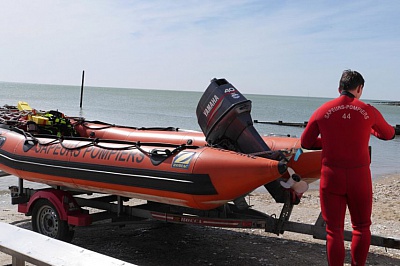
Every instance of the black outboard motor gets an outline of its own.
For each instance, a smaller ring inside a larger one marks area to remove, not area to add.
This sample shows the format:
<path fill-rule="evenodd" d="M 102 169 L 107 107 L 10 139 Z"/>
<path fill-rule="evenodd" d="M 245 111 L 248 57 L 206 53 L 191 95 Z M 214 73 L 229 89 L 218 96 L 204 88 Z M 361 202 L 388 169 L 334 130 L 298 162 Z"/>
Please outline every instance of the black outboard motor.
<path fill-rule="evenodd" d="M 213 146 L 219 146 L 231 150 L 237 151 L 248 154 L 251 153 L 261 157 L 266 157 L 272 159 L 279 160 L 283 159 L 279 152 L 274 152 L 270 149 L 256 130 L 253 125 L 253 121 L 250 114 L 251 110 L 251 101 L 246 99 L 234 86 L 224 79 L 213 79 L 205 92 L 199 101 L 196 112 L 199 124 L 206 137 L 207 143 Z M 282 168 L 282 172 L 286 171 L 286 168 Z"/>
<path fill-rule="evenodd" d="M 270 151 L 270 149 L 265 143 L 253 127 L 253 123 L 250 115 L 251 107 L 251 101 L 246 99 L 234 86 L 224 79 L 213 79 L 205 92 L 199 102 L 196 112 L 199 124 L 206 137 L 206 141 L 211 145 L 218 145 L 231 150 L 239 151 L 245 153 L 251 153 L 265 151 Z"/>
<path fill-rule="evenodd" d="M 278 151 L 272 151 L 267 145 L 253 126 L 253 121 L 250 114 L 251 110 L 251 101 L 246 99 L 234 86 L 224 79 L 213 79 L 198 103 L 196 112 L 199 125 L 206 137 L 207 143 L 211 145 L 248 154 L 254 154 L 258 156 L 281 161 L 279 172 L 283 174 L 286 172 L 287 168 L 284 156 Z M 265 185 L 267 189 L 277 202 L 283 202 L 284 198 L 283 191 L 280 186 L 279 182 L 276 180 Z"/>

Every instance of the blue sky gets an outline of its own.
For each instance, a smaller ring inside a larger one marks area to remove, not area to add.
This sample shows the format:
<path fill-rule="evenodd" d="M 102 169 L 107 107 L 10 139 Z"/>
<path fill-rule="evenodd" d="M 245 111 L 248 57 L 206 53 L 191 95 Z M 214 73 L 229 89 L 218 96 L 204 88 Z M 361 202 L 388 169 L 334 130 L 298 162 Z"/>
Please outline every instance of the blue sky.
<path fill-rule="evenodd" d="M 177 1 L 156 0 L 152 1 L 97 1 L 16 0 L 12 1 L 0 1 L 0 81 L 72 85 L 80 85 L 82 70 L 85 70 L 85 85 L 90 86 L 204 91 L 213 77 L 225 78 L 243 93 L 321 97 L 336 97 L 339 78 L 344 69 L 353 69 L 362 73 L 366 81 L 363 98 L 400 100 L 398 77 L 400 73 L 400 1 L 248 1 L 244 0 L 230 1 L 187 0 Z"/>

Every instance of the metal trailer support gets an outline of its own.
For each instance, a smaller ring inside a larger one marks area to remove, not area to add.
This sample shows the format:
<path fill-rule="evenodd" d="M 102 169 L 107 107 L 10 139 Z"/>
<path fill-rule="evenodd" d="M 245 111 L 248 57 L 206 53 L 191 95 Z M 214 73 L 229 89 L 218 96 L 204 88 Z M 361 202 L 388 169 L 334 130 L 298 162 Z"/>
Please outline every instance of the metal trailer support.
<path fill-rule="evenodd" d="M 106 196 L 95 199 L 91 199 L 75 198 L 79 205 L 105 210 L 109 215 L 99 217 L 110 218 L 110 213 L 115 213 L 113 221 L 119 224 L 129 223 L 131 220 L 122 217 L 136 217 L 135 223 L 138 219 L 155 220 L 166 222 L 230 228 L 248 228 L 265 229 L 265 231 L 279 235 L 286 231 L 304 234 L 311 235 L 316 239 L 326 240 L 325 222 L 320 214 L 315 224 L 308 224 L 289 221 L 294 205 L 288 196 L 278 219 L 250 208 L 246 211 L 242 210 L 237 211 L 234 205 L 230 204 L 226 204 L 224 210 L 228 210 L 223 217 L 213 215 L 209 213 L 186 208 L 153 203 L 149 203 L 135 206 L 123 206 L 123 202 L 116 196 Z M 387 248 L 400 249 L 400 239 L 397 239 L 374 235 L 371 235 L 371 245 L 384 247 Z M 344 231 L 344 239 L 351 242 L 352 236 L 352 231 Z M 226 214 L 232 214 L 232 217 Z"/>
<path fill-rule="evenodd" d="M 326 240 L 326 231 L 325 227 L 326 225 L 321 213 L 320 213 L 318 218 L 314 225 L 310 224 L 299 223 L 295 222 L 289 221 L 290 215 L 294 205 L 288 197 L 283 206 L 279 219 L 273 218 L 269 219 L 266 224 L 265 231 L 277 234 L 277 235 L 282 234 L 286 231 L 310 235 L 312 235 L 315 239 Z M 400 239 L 386 237 L 375 235 L 371 235 L 371 245 L 385 247 L 385 248 L 400 249 Z M 345 230 L 344 233 L 344 241 L 352 241 L 352 232 Z"/>
<path fill-rule="evenodd" d="M 321 225 L 319 220 L 323 221 L 320 214 L 320 216 L 317 221 L 315 225 L 293 222 L 289 221 L 285 222 L 283 228 L 287 231 L 305 234 L 312 235 L 316 239 L 326 240 L 325 224 Z M 371 235 L 371 245 L 376 246 L 395 249 L 400 249 L 400 239 L 386 237 L 375 235 Z M 352 241 L 352 232 L 345 230 L 344 233 L 344 241 Z"/>
<path fill-rule="evenodd" d="M 7 176 L 11 175 L 3 171 L 0 171 L 0 177 Z"/>
<path fill-rule="evenodd" d="M 279 235 L 287 231 L 309 235 L 311 235 L 316 239 L 326 240 L 325 222 L 320 214 L 315 224 L 307 224 L 289 221 L 294 205 L 288 192 L 287 196 L 282 208 L 279 219 L 251 208 L 244 209 L 240 209 L 233 204 L 226 204 L 222 207 L 214 210 L 204 211 L 188 208 L 152 202 L 149 202 L 134 206 L 124 205 L 128 198 L 114 195 L 102 195 L 97 197 L 85 198 L 76 196 L 83 193 L 91 193 L 82 191 L 78 193 L 71 191 L 65 191 L 53 190 L 56 194 L 61 193 L 70 193 L 70 197 L 75 194 L 73 198 L 79 207 L 90 207 L 100 211 L 90 214 L 91 221 L 94 222 L 111 218 L 111 222 L 116 225 L 122 226 L 128 223 L 142 221 L 157 221 L 186 224 L 191 224 L 205 226 L 232 228 L 246 228 L 263 229 L 267 232 L 273 233 Z M 371 245 L 379 246 L 387 248 L 400 249 L 400 239 L 390 238 L 376 235 L 372 235 L 371 240 Z M 37 192 L 31 189 L 23 189 L 22 198 L 31 198 Z M 344 231 L 344 239 L 351 242 L 352 236 L 352 232 Z M 19 203 L 19 206 L 23 206 L 27 203 Z M 45 192 L 39 190 L 41 195 Z M 72 222 L 69 218 L 67 222 Z M 79 225 L 88 225 L 88 223 Z"/>

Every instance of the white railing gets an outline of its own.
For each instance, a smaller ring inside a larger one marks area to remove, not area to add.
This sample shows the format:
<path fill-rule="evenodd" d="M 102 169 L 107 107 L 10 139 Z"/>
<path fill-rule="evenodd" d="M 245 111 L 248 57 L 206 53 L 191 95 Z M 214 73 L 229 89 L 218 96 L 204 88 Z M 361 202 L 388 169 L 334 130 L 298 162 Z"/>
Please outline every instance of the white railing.
<path fill-rule="evenodd" d="M 88 265 L 127 266 L 135 266 L 133 264 L 126 262 L 98 253 L 64 242 L 15 226 L 5 223 L 0 223 L 0 251 L 8 254 L 12 256 L 12 266 L 23 266 L 27 262 L 40 266 L 45 265 L 55 265 L 59 266 L 63 265 L 67 266 Z"/>

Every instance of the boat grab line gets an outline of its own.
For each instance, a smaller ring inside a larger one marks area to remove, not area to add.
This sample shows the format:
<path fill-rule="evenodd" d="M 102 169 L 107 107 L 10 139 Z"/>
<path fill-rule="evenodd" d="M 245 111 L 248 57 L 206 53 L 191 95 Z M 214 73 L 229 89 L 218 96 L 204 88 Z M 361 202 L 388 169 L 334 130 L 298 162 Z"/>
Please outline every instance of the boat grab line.
<path fill-rule="evenodd" d="M 153 179 L 163 180 L 176 182 L 187 183 L 193 183 L 193 181 L 187 180 L 183 180 L 168 178 L 152 176 L 144 175 L 138 175 L 123 173 L 119 173 L 107 171 L 103 171 L 91 169 L 84 169 L 72 167 L 67 167 L 55 165 L 32 162 L 15 159 L 7 156 L 3 154 L 0 154 L 0 156 L 1 156 L 11 161 L 23 163 L 28 164 L 38 165 L 48 167 L 65 169 L 72 170 L 85 171 L 89 172 L 104 173 L 114 175 L 121 175 L 135 177 Z"/>

